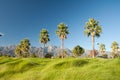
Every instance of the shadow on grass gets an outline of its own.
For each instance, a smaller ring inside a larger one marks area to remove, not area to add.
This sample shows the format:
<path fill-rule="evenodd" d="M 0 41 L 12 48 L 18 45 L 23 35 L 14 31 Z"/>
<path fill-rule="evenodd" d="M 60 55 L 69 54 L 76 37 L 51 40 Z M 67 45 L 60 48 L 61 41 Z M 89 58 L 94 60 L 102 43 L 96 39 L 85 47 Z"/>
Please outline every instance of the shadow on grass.
<path fill-rule="evenodd" d="M 74 61 L 73 62 L 73 66 L 76 67 L 80 67 L 85 65 L 89 63 L 88 62 L 87 60 L 76 60 Z"/>
<path fill-rule="evenodd" d="M 12 59 L 1 59 L 0 63 L 1 65 L 4 64 L 11 62 Z"/>
<path fill-rule="evenodd" d="M 6 70 L 5 71 L 0 73 L 0 78 L 4 77 L 8 76 L 6 77 L 11 77 L 13 75 L 18 73 L 22 73 L 27 71 L 40 64 L 33 62 L 29 62 L 25 61 L 25 62 L 22 60 L 16 60 L 18 61 L 11 62 L 7 64 L 6 65 Z"/>
<path fill-rule="evenodd" d="M 60 62 L 54 65 L 54 68 L 59 69 L 65 69 L 71 67 L 80 67 L 85 65 L 89 63 L 87 60 L 85 60 L 77 59 L 79 60 L 67 61 Z"/>

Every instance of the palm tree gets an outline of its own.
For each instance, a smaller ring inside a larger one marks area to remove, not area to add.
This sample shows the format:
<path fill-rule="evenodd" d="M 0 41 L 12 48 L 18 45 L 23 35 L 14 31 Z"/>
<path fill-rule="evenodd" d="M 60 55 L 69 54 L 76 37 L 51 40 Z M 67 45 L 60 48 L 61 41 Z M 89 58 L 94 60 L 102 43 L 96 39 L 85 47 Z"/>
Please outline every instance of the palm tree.
<path fill-rule="evenodd" d="M 119 44 L 115 41 L 114 41 L 111 46 L 112 50 L 112 52 L 116 54 L 117 52 L 118 54 Z"/>
<path fill-rule="evenodd" d="M 25 39 L 21 41 L 20 44 L 17 45 L 15 49 L 15 53 L 17 56 L 26 57 L 28 56 L 30 47 L 30 43 L 29 39 Z"/>
<path fill-rule="evenodd" d="M 105 53 L 105 44 L 100 43 L 102 44 L 100 44 L 100 49 L 99 50 L 102 55 L 106 54 Z"/>
<path fill-rule="evenodd" d="M 31 45 L 29 39 L 25 38 L 27 39 L 25 39 L 20 42 L 21 46 L 21 50 L 23 53 L 24 58 L 26 55 L 27 57 L 29 53 L 30 45 Z"/>
<path fill-rule="evenodd" d="M 111 55 L 112 58 L 118 57 L 120 55 L 118 54 L 119 44 L 115 41 L 114 41 L 111 46 L 112 50 Z"/>
<path fill-rule="evenodd" d="M 20 48 L 21 48 L 21 45 L 17 45 L 14 51 L 16 53 L 14 54 L 18 56 L 16 57 L 21 57 L 22 56 L 22 52 Z"/>
<path fill-rule="evenodd" d="M 49 35 L 49 34 L 47 30 L 46 29 L 42 29 L 40 32 L 40 43 L 44 44 L 43 45 L 43 52 L 42 57 L 43 57 L 45 50 L 45 43 L 46 45 L 49 40 L 50 42 Z"/>
<path fill-rule="evenodd" d="M 57 30 L 56 31 L 57 36 L 58 35 L 61 40 L 61 45 L 62 43 L 61 48 L 64 49 L 64 39 L 67 39 L 67 34 L 69 34 L 68 28 L 67 25 L 63 24 L 65 23 L 60 23 L 58 26 Z"/>
<path fill-rule="evenodd" d="M 87 34 L 88 38 L 90 35 L 92 38 L 92 43 L 93 55 L 93 59 L 95 57 L 94 53 L 95 53 L 94 43 L 95 41 L 95 37 L 100 37 L 100 32 L 101 34 L 102 30 L 101 26 L 99 26 L 99 22 L 94 19 L 88 19 L 90 20 L 86 23 L 84 32 L 86 36 Z"/>
<path fill-rule="evenodd" d="M 62 23 L 61 22 L 58 26 L 57 31 L 56 29 L 56 33 L 61 40 L 61 50 L 65 49 L 64 48 L 64 39 L 67 39 L 67 34 L 69 34 L 68 28 L 66 24 Z M 62 57 L 63 57 L 63 56 L 62 55 Z"/>

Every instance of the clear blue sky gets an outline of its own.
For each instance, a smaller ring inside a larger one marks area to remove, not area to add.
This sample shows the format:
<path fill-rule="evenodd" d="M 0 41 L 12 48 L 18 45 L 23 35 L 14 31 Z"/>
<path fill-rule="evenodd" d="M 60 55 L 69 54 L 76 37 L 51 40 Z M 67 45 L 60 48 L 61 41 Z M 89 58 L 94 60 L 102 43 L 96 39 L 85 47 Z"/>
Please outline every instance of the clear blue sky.
<path fill-rule="evenodd" d="M 1 37 L 0 40 L 0 44 L 1 46 L 5 46 L 15 44 L 15 45 L 19 43 L 21 39 L 28 38 L 33 46 L 40 47 L 41 45 L 39 42 L 39 35 L 41 28 L 45 28 L 49 31 L 50 35 L 50 39 L 51 41 L 47 44 L 52 44 L 57 46 L 61 46 L 60 41 L 57 35 L 55 35 L 55 32 L 59 23 L 63 22 L 68 25 L 68 26 L 70 33 L 67 40 L 65 40 L 65 47 L 71 49 L 77 45 L 79 45 L 86 49 L 90 49 L 92 48 L 91 43 L 91 37 L 87 38 L 88 37 L 85 37 L 83 32 L 85 24 L 88 20 L 89 18 L 93 18 L 99 21 L 101 26 L 102 26 L 103 31 L 100 38 L 96 38 L 96 44 L 99 43 L 103 43 L 107 46 L 106 47 L 107 50 L 111 50 L 110 46 L 113 41 L 117 41 L 119 44 L 120 42 L 120 0 L 0 0 L 0 32 L 5 34 L 5 36 Z M 98 45 L 95 45 L 96 49 L 98 48 Z"/>

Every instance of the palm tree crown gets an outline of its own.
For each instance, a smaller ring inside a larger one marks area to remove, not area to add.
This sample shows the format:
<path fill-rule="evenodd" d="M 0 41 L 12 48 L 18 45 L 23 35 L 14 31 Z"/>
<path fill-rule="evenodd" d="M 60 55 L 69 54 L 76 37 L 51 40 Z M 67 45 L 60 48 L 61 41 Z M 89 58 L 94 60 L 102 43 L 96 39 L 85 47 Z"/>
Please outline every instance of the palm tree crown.
<path fill-rule="evenodd" d="M 40 42 L 44 44 L 46 44 L 49 40 L 50 42 L 49 35 L 49 34 L 47 30 L 46 29 L 42 29 L 40 33 Z"/>
<path fill-rule="evenodd" d="M 60 39 L 66 39 L 67 38 L 67 34 L 69 34 L 68 28 L 67 25 L 63 24 L 65 23 L 61 23 L 58 25 L 58 29 L 56 31 L 57 36 L 58 35 Z"/>
<path fill-rule="evenodd" d="M 113 52 L 116 53 L 117 53 L 119 48 L 119 44 L 115 41 L 114 41 L 111 46 Z"/>
<path fill-rule="evenodd" d="M 88 38 L 90 36 L 95 36 L 93 37 L 97 36 L 95 37 L 100 37 L 100 32 L 101 34 L 102 30 L 101 26 L 99 26 L 99 22 L 93 19 L 89 19 L 89 20 L 86 24 L 84 32 L 86 36 L 87 34 Z"/>
<path fill-rule="evenodd" d="M 102 44 L 101 42 L 100 47 L 100 53 L 103 55 L 105 51 L 105 44 Z"/>
<path fill-rule="evenodd" d="M 21 56 L 25 57 L 28 56 L 29 52 L 30 46 L 31 45 L 29 39 L 25 38 L 27 39 L 25 39 L 20 42 L 21 43 L 17 45 L 15 49 L 15 53 L 17 56 Z"/>
<path fill-rule="evenodd" d="M 31 46 L 29 39 L 25 38 L 27 39 L 25 39 L 21 41 L 21 44 L 22 48 L 21 46 L 22 51 L 27 52 L 28 52 L 29 48 L 30 50 L 30 44 Z"/>

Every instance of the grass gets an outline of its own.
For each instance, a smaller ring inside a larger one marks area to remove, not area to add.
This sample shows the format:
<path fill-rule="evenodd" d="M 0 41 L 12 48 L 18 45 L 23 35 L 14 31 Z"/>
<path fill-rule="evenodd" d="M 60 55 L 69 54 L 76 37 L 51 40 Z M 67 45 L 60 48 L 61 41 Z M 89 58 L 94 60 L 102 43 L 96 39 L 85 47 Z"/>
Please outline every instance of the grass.
<path fill-rule="evenodd" d="M 94 59 L 87 59 L 89 58 L 82 59 L 74 58 L 56 59 L 49 59 L 31 58 L 10 58 L 0 57 L 0 80 L 120 80 L 120 60 L 119 58 L 115 59 L 100 59 L 98 58 Z"/>

